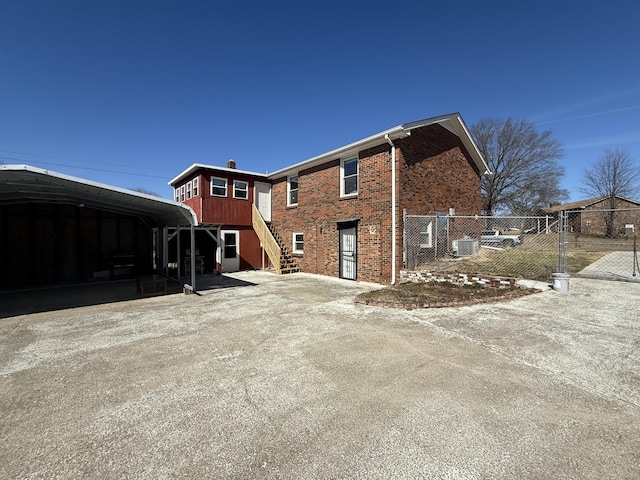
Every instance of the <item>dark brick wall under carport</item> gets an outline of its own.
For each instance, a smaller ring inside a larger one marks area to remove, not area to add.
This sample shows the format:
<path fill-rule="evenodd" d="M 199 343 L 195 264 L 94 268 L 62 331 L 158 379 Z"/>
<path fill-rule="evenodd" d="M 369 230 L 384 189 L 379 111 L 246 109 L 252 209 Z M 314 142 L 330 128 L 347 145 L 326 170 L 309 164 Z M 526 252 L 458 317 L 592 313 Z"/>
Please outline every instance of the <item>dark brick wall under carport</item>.
<path fill-rule="evenodd" d="M 138 218 L 74 205 L 28 203 L 24 204 L 0 206 L 0 288 L 12 288 L 89 279 L 96 271 L 107 271 L 113 255 L 117 253 L 134 254 L 137 271 L 150 271 L 152 267 L 151 229 Z"/>

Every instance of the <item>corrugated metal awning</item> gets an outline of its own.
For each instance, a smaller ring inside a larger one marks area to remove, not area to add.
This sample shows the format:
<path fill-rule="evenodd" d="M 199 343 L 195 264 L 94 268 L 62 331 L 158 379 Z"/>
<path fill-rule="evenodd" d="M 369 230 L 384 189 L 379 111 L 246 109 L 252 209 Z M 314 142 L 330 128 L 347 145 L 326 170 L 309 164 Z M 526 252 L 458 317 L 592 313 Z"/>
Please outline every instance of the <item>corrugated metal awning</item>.
<path fill-rule="evenodd" d="M 0 165 L 0 205 L 28 203 L 53 203 L 74 205 L 138 217 L 155 226 L 181 227 L 197 224 L 197 217 L 191 208 L 180 203 L 158 197 L 107 185 L 26 165 Z"/>

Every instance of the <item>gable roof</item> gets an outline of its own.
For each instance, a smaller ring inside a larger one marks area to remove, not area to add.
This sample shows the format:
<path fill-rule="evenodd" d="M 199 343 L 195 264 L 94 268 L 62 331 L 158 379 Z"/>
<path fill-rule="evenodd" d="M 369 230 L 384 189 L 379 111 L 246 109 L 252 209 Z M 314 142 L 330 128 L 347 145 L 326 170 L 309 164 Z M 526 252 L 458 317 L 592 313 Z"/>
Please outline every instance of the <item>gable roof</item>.
<path fill-rule="evenodd" d="M 609 199 L 609 196 L 602 196 L 600 197 L 592 198 L 565 204 L 556 205 L 547 208 L 543 208 L 542 210 L 549 213 L 552 213 L 569 210 L 577 210 L 586 208 L 601 202 Z M 640 205 L 640 202 L 625 198 L 624 197 L 616 196 L 617 199 L 631 203 L 635 204 Z"/>
<path fill-rule="evenodd" d="M 300 170 L 313 167 L 337 158 L 354 155 L 362 150 L 379 145 L 388 139 L 392 141 L 410 136 L 412 130 L 418 128 L 435 124 L 439 124 L 460 138 L 482 175 L 491 173 L 487 164 L 472 138 L 460 114 L 454 113 L 420 120 L 400 125 L 328 152 L 273 172 L 268 177 L 272 180 L 295 173 Z"/>
<path fill-rule="evenodd" d="M 167 183 L 172 186 L 201 169 L 212 170 L 229 173 L 246 175 L 255 177 L 268 178 L 267 174 L 258 173 L 249 171 L 240 170 L 233 168 L 223 167 L 217 166 L 198 163 L 194 163 Z"/>
<path fill-rule="evenodd" d="M 185 205 L 159 197 L 103 184 L 26 165 L 0 165 L 0 205 L 7 205 L 19 203 L 48 203 L 71 204 L 139 217 L 159 226 L 178 226 L 197 225 L 197 218 L 192 209 Z"/>
<path fill-rule="evenodd" d="M 445 115 L 438 116 L 403 124 L 365 138 L 322 154 L 283 168 L 268 174 L 264 174 L 196 163 L 192 165 L 179 174 L 168 183 L 172 187 L 182 180 L 200 169 L 209 169 L 227 172 L 244 174 L 273 180 L 296 173 L 300 170 L 317 166 L 337 158 L 354 155 L 362 150 L 379 145 L 387 141 L 387 137 L 392 141 L 408 137 L 413 129 L 438 124 L 459 137 L 465 147 L 471 156 L 474 163 L 482 174 L 491 174 L 489 167 L 472 138 L 468 129 L 459 113 L 453 113 Z"/>

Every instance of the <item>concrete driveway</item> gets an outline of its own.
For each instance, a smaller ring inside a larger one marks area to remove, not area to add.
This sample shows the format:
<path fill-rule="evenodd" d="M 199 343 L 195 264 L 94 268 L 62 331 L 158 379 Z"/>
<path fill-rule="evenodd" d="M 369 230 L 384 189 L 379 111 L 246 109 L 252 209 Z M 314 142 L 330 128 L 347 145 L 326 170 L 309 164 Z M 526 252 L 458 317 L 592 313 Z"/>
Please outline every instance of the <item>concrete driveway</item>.
<path fill-rule="evenodd" d="M 507 303 L 459 308 L 403 311 L 353 304 L 353 296 L 376 286 L 302 274 L 281 276 L 260 272 L 233 274 L 233 286 L 206 291 L 200 296 L 180 294 L 0 319 L 0 478 L 167 478 L 421 478 L 476 479 L 550 478 L 637 479 L 640 474 L 640 284 L 572 279 L 569 293 L 549 291 Z"/>
<path fill-rule="evenodd" d="M 631 251 L 615 251 L 607 254 L 598 260 L 592 263 L 579 272 L 579 276 L 590 278 L 602 278 L 612 280 L 631 281 L 640 282 L 640 267 L 637 256 Z"/>

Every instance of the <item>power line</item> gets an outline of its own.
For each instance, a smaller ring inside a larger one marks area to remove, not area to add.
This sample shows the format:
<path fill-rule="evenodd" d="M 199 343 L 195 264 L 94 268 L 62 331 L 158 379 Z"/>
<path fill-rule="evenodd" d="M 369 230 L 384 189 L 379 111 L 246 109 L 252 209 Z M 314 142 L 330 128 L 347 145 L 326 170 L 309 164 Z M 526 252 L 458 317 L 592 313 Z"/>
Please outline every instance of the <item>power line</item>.
<path fill-rule="evenodd" d="M 26 163 L 31 163 L 43 165 L 48 165 L 57 166 L 76 169 L 118 174 L 136 176 L 151 178 L 162 179 L 166 180 L 168 178 L 165 176 L 161 176 L 138 173 L 133 173 L 121 171 L 105 169 L 101 169 L 89 167 L 81 167 L 73 165 L 63 164 L 50 162 L 34 161 L 19 158 L 3 156 L 0 156 L 0 159 L 23 162 Z"/>
<path fill-rule="evenodd" d="M 29 156 L 42 157 L 52 159 L 73 161 L 76 162 L 83 162 L 95 164 L 99 164 L 101 162 L 95 162 L 90 160 L 86 160 L 77 158 L 44 154 L 17 151 L 4 149 L 0 149 L 0 152 L 4 152 L 12 154 L 22 155 Z M 137 169 L 143 169 L 148 167 L 142 166 L 133 165 L 125 164 L 121 164 L 109 162 L 111 166 L 125 167 Z"/>

